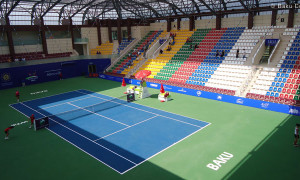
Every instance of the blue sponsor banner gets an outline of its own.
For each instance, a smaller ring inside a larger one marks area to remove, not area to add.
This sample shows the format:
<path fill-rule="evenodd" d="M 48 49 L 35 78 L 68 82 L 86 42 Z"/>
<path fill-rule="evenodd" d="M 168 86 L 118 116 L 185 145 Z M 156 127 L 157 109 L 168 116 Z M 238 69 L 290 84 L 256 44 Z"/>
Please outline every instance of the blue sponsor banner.
<path fill-rule="evenodd" d="M 279 40 L 280 39 L 266 39 L 265 41 L 265 45 L 268 46 L 276 46 L 276 45 Z"/>
<path fill-rule="evenodd" d="M 179 93 L 193 96 L 205 98 L 224 102 L 242 105 L 256 108 L 268 110 L 278 112 L 295 115 L 300 116 L 300 107 L 290 106 L 288 105 L 275 103 L 245 98 L 228 95 L 215 93 L 211 92 L 197 90 L 168 85 L 163 85 L 165 90 L 166 91 Z M 106 75 L 99 75 L 100 78 L 110 80 L 121 82 L 122 78 Z M 135 85 L 140 85 L 140 80 L 124 78 L 126 83 L 129 83 Z M 151 82 L 147 82 L 147 85 L 149 88 L 160 89 L 161 84 Z"/>
<path fill-rule="evenodd" d="M 61 72 L 64 79 L 78 76 L 87 75 L 88 73 L 88 65 L 92 64 L 96 66 L 97 71 L 102 73 L 105 69 L 110 63 L 110 59 L 101 59 L 101 61 L 98 59 L 87 59 L 85 60 L 80 60 L 61 62 L 49 63 L 33 65 L 23 66 L 18 67 L 4 68 L 0 69 L 0 89 L 4 89 L 9 88 L 20 86 L 24 83 L 27 85 L 40 83 L 49 81 L 60 80 L 59 75 Z"/>

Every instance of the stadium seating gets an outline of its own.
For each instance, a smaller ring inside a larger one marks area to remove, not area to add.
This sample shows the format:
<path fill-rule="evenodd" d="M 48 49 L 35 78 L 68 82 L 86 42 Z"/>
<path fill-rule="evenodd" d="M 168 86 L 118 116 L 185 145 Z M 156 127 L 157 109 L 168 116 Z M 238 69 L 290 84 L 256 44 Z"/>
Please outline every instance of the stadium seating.
<path fill-rule="evenodd" d="M 131 40 L 126 39 L 128 38 L 123 38 L 120 44 L 119 45 L 118 50 L 118 54 L 120 54 L 120 52 L 126 48 L 134 39 L 133 37 Z"/>
<path fill-rule="evenodd" d="M 290 29 L 285 29 L 285 35 L 293 36 L 291 42 L 286 49 L 285 54 L 280 61 L 280 64 L 275 68 L 263 68 L 255 83 L 246 97 L 255 99 L 259 99 L 278 103 L 282 103 L 286 104 L 291 105 L 299 104 L 300 88 L 300 59 L 298 47 L 300 47 L 300 33 L 299 28 L 292 28 Z"/>
<path fill-rule="evenodd" d="M 118 74 L 127 74 L 130 70 L 130 65 L 135 66 L 138 62 L 138 57 L 143 55 L 144 49 L 144 48 L 148 42 L 152 44 L 155 40 L 162 32 L 163 31 L 151 31 L 142 39 L 141 39 L 135 47 L 119 61 L 110 69 L 109 68 L 108 72 Z"/>
<path fill-rule="evenodd" d="M 111 55 L 113 50 L 113 43 L 106 42 L 106 43 L 101 44 L 101 45 L 96 47 L 96 48 L 91 50 L 91 55 L 96 55 L 98 51 L 99 53 L 100 51 L 101 55 Z"/>

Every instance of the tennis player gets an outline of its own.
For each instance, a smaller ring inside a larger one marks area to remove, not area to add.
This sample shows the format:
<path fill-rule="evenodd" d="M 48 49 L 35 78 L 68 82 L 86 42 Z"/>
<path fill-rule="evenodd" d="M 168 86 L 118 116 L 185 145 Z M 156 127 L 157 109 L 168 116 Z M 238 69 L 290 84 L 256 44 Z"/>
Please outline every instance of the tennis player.
<path fill-rule="evenodd" d="M 9 131 L 15 127 L 13 126 L 11 126 L 9 127 L 4 130 L 5 134 L 5 139 L 9 139 L 8 135 L 9 137 Z"/>
<path fill-rule="evenodd" d="M 29 128 L 32 128 L 32 126 L 34 122 L 35 118 L 34 114 L 33 113 L 30 117 L 31 124 L 30 124 Z"/>
<path fill-rule="evenodd" d="M 15 94 L 16 98 L 17 98 L 17 102 L 19 102 L 19 100 L 20 94 L 18 90 L 17 90 Z"/>
<path fill-rule="evenodd" d="M 296 124 L 294 136 L 295 137 L 294 142 L 294 146 L 296 147 L 300 146 L 298 145 L 299 133 L 299 128 L 300 124 Z"/>

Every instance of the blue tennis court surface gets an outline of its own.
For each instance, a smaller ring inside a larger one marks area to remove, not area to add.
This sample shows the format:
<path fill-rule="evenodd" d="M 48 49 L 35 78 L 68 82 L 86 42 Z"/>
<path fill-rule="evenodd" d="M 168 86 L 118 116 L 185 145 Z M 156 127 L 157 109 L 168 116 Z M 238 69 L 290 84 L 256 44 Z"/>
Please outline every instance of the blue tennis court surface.
<path fill-rule="evenodd" d="M 134 103 L 128 103 L 124 100 L 115 98 L 85 90 L 78 90 L 74 91 L 10 105 L 15 109 L 27 116 L 35 114 L 36 119 L 49 115 L 50 123 L 49 130 L 75 146 L 116 171 L 122 174 L 135 167 L 168 148 L 200 130 L 209 124 L 209 123 L 160 110 Z"/>

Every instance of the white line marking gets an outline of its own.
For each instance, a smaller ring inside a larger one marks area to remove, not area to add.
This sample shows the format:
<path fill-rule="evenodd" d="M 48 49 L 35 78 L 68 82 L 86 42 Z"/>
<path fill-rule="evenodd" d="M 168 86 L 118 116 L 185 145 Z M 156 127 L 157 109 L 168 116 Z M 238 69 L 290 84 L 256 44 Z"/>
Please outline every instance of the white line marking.
<path fill-rule="evenodd" d="M 137 123 L 125 128 L 115 132 L 102 137 L 95 140 L 93 141 L 96 142 L 97 141 L 105 138 L 112 135 L 122 131 L 134 126 L 135 126 L 142 123 L 154 118 L 158 116 L 154 116 L 152 117 Z"/>
<path fill-rule="evenodd" d="M 194 132 L 180 140 L 176 142 L 164 149 L 155 154 L 141 162 L 137 164 L 125 158 L 125 159 L 134 164 L 136 165 L 132 167 L 125 171 L 121 173 L 108 165 L 104 163 L 100 160 L 91 155 L 77 146 L 70 142 L 64 138 L 58 135 L 60 137 L 64 139 L 68 142 L 70 143 L 84 152 L 88 154 L 104 164 L 111 168 L 117 172 L 121 174 L 123 174 L 138 166 L 139 165 L 155 156 L 171 147 L 187 138 L 203 129 L 211 124 L 211 123 L 206 122 L 207 123 L 209 123 L 203 127 L 200 127 L 200 129 Z M 100 146 L 114 153 L 114 152 L 107 148 L 95 142 L 88 138 L 69 128 L 52 119 L 54 122 L 59 124 L 64 127 L 81 136 L 88 140 L 93 142 L 99 146 Z M 178 116 L 181 116 L 199 121 L 197 119 L 192 118 L 181 115 Z M 16 109 L 10 105 L 13 108 L 27 117 L 29 117 L 28 116 Z M 162 111 L 173 114 L 177 115 L 179 114 L 169 112 L 162 110 L 159 111 Z M 144 105 L 140 105 L 143 106 L 145 106 L 154 109 L 158 110 L 160 109 L 158 109 Z M 20 103 L 35 111 L 37 110 L 35 110 L 22 103 Z M 78 90 L 74 90 L 83 94 L 88 94 L 79 91 Z M 55 134 L 57 135 L 57 134 L 49 129 L 47 130 L 49 130 Z M 95 96 L 96 97 L 102 99 L 104 99 L 105 98 L 102 98 Z M 110 97 L 115 98 L 115 97 L 104 95 Z M 93 96 L 94 98 L 94 96 L 89 94 L 87 95 Z M 93 91 L 85 90 L 91 92 Z M 125 157 L 123 157 L 119 155 L 119 156 L 123 158 Z M 41 113 L 37 111 L 37 112 L 41 114 Z M 107 100 L 109 99 L 105 99 L 106 101 Z M 138 109 L 139 108 L 134 108 L 136 109 Z M 146 120 L 142 121 L 145 122 Z M 201 120 L 200 121 L 205 122 Z M 92 92 L 95 93 L 97 92 Z M 60 93 L 63 94 L 65 93 Z M 23 101 L 26 102 L 28 101 Z M 127 106 L 130 107 L 132 106 Z M 156 113 L 151 113 L 154 114 Z M 159 116 L 161 115 L 156 115 Z M 80 90 L 82 90 L 81 88 Z M 68 93 L 67 91 L 66 93 Z M 100 95 L 102 95 L 101 93 Z M 55 96 L 54 94 L 53 96 Z M 50 97 L 49 95 L 48 97 Z M 42 99 L 41 97 L 40 99 Z M 135 107 L 131 107 L 133 108 Z M 154 118 L 153 116 L 152 118 Z M 141 121 L 140 123 L 142 123 Z M 195 124 L 194 126 L 196 126 Z M 115 133 L 117 133 L 116 131 Z M 116 155 L 118 155 L 117 153 Z"/>
<path fill-rule="evenodd" d="M 50 119 L 58 124 L 59 124 L 64 127 L 77 134 L 90 141 L 107 150 L 126 160 L 134 164 L 137 164 L 132 161 L 126 158 L 121 155 L 120 155 L 113 151 L 100 144 L 97 143 L 83 135 L 64 125 L 58 122 L 51 118 L 48 119 Z M 19 103 L 21 104 L 38 113 L 44 116 L 45 116 L 45 115 L 36 110 L 35 110 L 32 108 L 26 105 L 27 104 Z"/>
<path fill-rule="evenodd" d="M 147 107 L 161 111 L 172 114 L 184 117 L 198 121 L 200 121 L 210 124 L 212 123 L 201 120 L 193 118 L 178 114 L 174 113 L 159 109 L 145 105 L 140 104 L 132 102 L 130 103 L 132 103 L 143 106 Z M 113 98 L 117 98 L 112 96 L 102 94 L 88 90 L 84 89 L 80 89 L 78 90 L 74 90 L 77 91 L 84 90 L 90 92 L 91 92 L 105 96 L 111 97 Z M 83 93 L 82 91 L 81 93 Z M 86 92 L 85 94 L 87 94 Z"/>
<path fill-rule="evenodd" d="M 147 161 L 153 157 L 170 148 L 175 145 L 191 136 L 196 133 L 203 129 L 209 125 L 211 124 L 207 124 L 207 125 L 192 133 L 178 141 L 174 143 L 162 150 L 156 153 L 148 158 L 132 167 L 125 171 L 120 174 L 123 174 L 138 166 L 146 161 Z"/>
<path fill-rule="evenodd" d="M 10 107 L 14 109 L 28 118 L 30 117 L 28 116 L 22 112 L 15 108 L 11 105 L 9 105 Z"/>
<path fill-rule="evenodd" d="M 55 96 L 58 95 L 60 95 L 72 92 L 80 90 L 85 90 L 83 89 L 78 89 L 76 90 L 69 91 L 62 93 L 60 93 L 48 96 L 40 98 L 31 99 L 26 101 L 21 101 L 24 103 L 25 102 L 32 101 L 40 99 L 42 99 Z M 18 103 L 14 103 L 10 105 L 17 104 L 18 104 Z"/>
<path fill-rule="evenodd" d="M 91 113 L 92 114 L 105 118 L 115 122 L 123 125 L 129 127 L 129 125 L 125 124 L 110 118 L 97 113 L 95 113 L 93 112 L 78 106 L 71 103 L 66 103 L 72 106 L 79 108 L 77 109 L 82 109 L 83 110 Z"/>
<path fill-rule="evenodd" d="M 93 98 L 91 97 L 85 97 L 87 98 L 83 98 L 75 100 L 62 103 L 53 105 L 51 106 L 49 106 L 41 108 L 41 110 L 43 110 L 54 107 L 66 104 L 72 102 L 74 102 L 86 99 Z"/>
<path fill-rule="evenodd" d="M 109 165 L 105 163 L 99 159 L 87 152 L 73 143 L 61 136 L 56 133 L 50 129 L 49 128 L 45 128 L 48 130 L 61 138 L 71 144 L 79 149 L 85 153 L 89 155 L 100 162 L 112 169 L 119 173 L 119 174 L 123 174 Z"/>
<path fill-rule="evenodd" d="M 111 101 L 114 103 L 120 104 L 131 108 L 146 112 L 152 114 L 157 115 L 155 116 L 159 116 L 170 119 L 183 123 L 191 125 L 197 127 L 201 128 L 201 126 L 196 125 L 183 121 L 176 119 L 166 116 L 165 116 L 158 114 L 148 111 L 141 109 L 135 107 L 129 106 L 128 105 L 116 102 Z M 99 99 L 110 100 L 108 99 L 107 99 L 96 96 L 88 94 L 89 96 L 91 96 Z M 85 94 L 87 94 L 87 93 L 80 92 L 80 93 Z"/>

